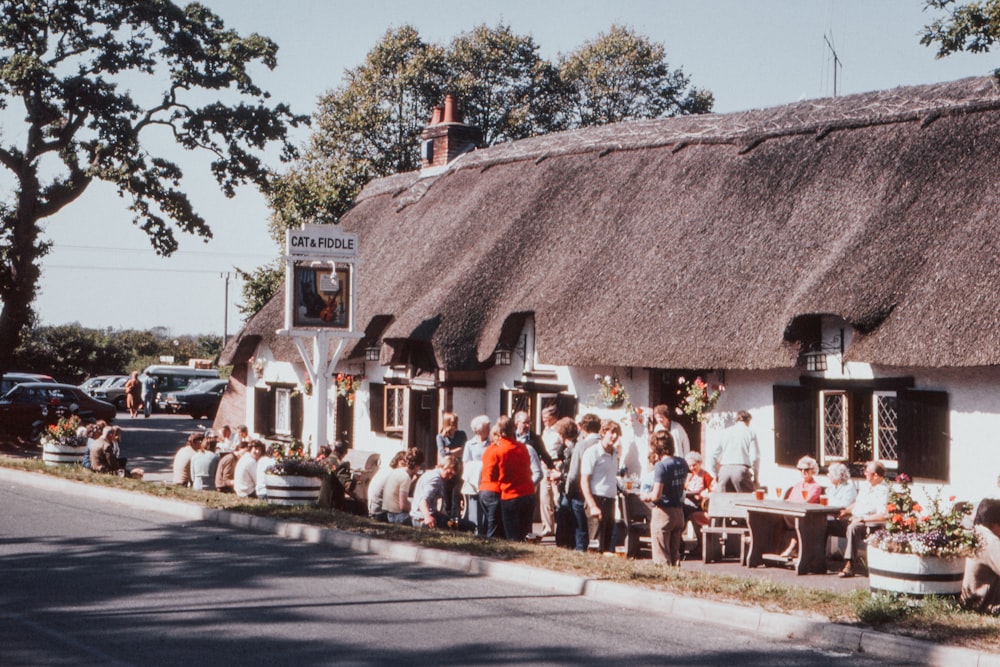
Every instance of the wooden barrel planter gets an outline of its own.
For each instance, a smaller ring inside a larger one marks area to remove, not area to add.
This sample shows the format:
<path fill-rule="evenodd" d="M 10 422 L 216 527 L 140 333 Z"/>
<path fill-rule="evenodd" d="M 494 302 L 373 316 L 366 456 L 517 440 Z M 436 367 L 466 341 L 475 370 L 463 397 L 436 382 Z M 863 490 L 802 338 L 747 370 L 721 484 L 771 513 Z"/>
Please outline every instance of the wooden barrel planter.
<path fill-rule="evenodd" d="M 310 505 L 318 502 L 322 483 L 322 478 L 296 475 L 278 475 L 265 473 L 265 482 L 267 497 L 267 502 L 271 504 L 292 506 L 297 505 Z"/>
<path fill-rule="evenodd" d="M 43 448 L 42 458 L 45 464 L 50 466 L 61 465 L 82 465 L 87 452 L 87 448 L 85 439 L 80 445 L 70 445 L 61 443 L 56 440 L 44 440 L 42 444 Z"/>
<path fill-rule="evenodd" d="M 965 565 L 965 557 L 948 558 L 900 553 L 891 553 L 870 546 L 868 550 L 869 587 L 874 591 L 883 591 L 900 593 L 917 596 L 938 595 L 956 595 L 960 594 Z"/>

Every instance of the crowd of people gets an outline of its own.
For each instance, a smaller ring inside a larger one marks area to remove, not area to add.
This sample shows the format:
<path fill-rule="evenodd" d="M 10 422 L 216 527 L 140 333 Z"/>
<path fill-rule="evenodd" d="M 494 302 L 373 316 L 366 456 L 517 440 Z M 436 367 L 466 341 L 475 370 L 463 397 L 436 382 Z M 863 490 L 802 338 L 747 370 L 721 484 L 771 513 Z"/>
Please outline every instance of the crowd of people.
<path fill-rule="evenodd" d="M 541 411 L 542 433 L 534 434 L 526 411 L 492 421 L 484 414 L 471 420 L 472 440 L 459 427 L 459 417 L 445 412 L 437 442 L 437 465 L 421 474 L 426 461 L 423 451 L 415 446 L 399 452 L 371 478 L 367 493 L 367 511 L 376 521 L 434 529 L 448 528 L 473 532 L 484 537 L 533 542 L 552 534 L 558 546 L 581 551 L 593 550 L 610 555 L 615 551 L 619 494 L 632 486 L 621 463 L 621 425 L 588 412 L 575 419 L 559 416 L 553 406 Z M 683 557 L 682 535 L 689 524 L 696 530 L 707 522 L 705 509 L 713 493 L 752 492 L 760 488 L 760 453 L 749 412 L 739 411 L 736 424 L 724 431 L 705 455 L 693 450 L 683 428 L 671 420 L 666 406 L 655 406 L 648 444 L 648 465 L 636 486 L 636 496 L 647 505 L 653 562 L 676 567 Z M 817 479 L 819 464 L 808 455 L 798 460 L 799 480 L 778 496 L 789 502 L 821 503 L 839 511 L 832 513 L 826 534 L 846 539 L 841 578 L 863 572 L 865 541 L 871 531 L 884 525 L 890 489 L 884 464 L 870 460 L 864 467 L 865 481 L 855 486 L 844 463 L 830 463 L 825 486 Z M 173 484 L 255 498 L 266 498 L 265 472 L 283 456 L 282 446 L 251 439 L 246 426 L 224 426 L 216 432 L 192 433 L 173 458 Z M 1000 500 L 986 499 L 979 505 L 974 524 L 981 546 L 976 557 L 968 559 L 961 600 L 966 607 L 1000 615 Z M 142 470 L 129 469 L 127 459 L 121 456 L 122 428 L 99 422 L 84 428 L 89 443 L 85 465 L 98 473 L 142 477 Z M 341 499 L 351 479 L 346 443 L 339 441 L 332 447 L 324 447 L 315 461 L 324 461 Z M 793 560 L 799 548 L 791 525 L 785 525 L 785 558 Z M 536 506 L 541 520 L 541 534 L 533 534 L 533 522 Z M 334 499 L 331 506 L 344 507 Z"/>

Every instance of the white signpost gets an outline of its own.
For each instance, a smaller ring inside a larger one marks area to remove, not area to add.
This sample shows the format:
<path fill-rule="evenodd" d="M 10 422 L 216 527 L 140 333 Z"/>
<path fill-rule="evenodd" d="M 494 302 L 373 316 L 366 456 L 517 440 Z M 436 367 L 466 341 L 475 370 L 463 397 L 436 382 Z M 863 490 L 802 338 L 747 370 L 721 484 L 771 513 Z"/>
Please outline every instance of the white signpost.
<path fill-rule="evenodd" d="M 305 365 L 315 396 L 315 437 L 310 452 L 315 457 L 321 445 L 328 444 L 328 417 L 327 410 L 330 379 L 349 342 L 363 337 L 363 332 L 356 330 L 356 287 L 358 259 L 358 235 L 344 232 L 338 226 L 310 224 L 286 232 L 285 277 L 285 326 L 276 333 L 291 336 Z M 307 338 L 312 342 L 311 354 L 306 345 Z M 330 347 L 333 342 L 335 346 L 331 354 Z"/>

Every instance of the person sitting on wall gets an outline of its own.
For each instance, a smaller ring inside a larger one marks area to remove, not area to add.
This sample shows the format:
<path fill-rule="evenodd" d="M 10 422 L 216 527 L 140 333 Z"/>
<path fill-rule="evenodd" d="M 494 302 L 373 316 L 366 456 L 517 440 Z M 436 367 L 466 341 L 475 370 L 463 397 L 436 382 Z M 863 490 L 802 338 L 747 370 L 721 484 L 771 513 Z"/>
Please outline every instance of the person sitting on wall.
<path fill-rule="evenodd" d="M 349 450 L 349 444 L 344 440 L 337 440 L 332 449 L 328 446 L 323 448 L 317 459 L 324 461 L 331 474 L 324 478 L 323 485 L 321 489 L 319 503 L 321 507 L 365 515 L 368 507 L 355 507 L 355 498 L 351 495 L 355 487 L 355 482 L 351 468 L 350 463 L 345 460 Z"/>
<path fill-rule="evenodd" d="M 384 507 L 384 493 L 387 481 L 393 471 L 400 466 L 406 454 L 406 450 L 401 450 L 394 455 L 387 467 L 381 467 L 371 479 L 368 489 L 368 495 L 367 499 L 369 516 L 377 521 L 388 522 L 387 512 Z"/>
<path fill-rule="evenodd" d="M 403 455 L 401 462 L 390 474 L 386 482 L 383 494 L 383 506 L 389 523 L 405 525 L 411 525 L 410 513 L 411 509 L 410 496 L 410 490 L 412 483 L 424 461 L 423 451 L 416 447 L 411 447 L 401 454 Z"/>
<path fill-rule="evenodd" d="M 994 615 L 1000 615 L 1000 500 L 987 498 L 981 501 L 974 520 L 974 527 L 979 543 L 976 555 L 967 559 L 960 597 L 960 603 L 964 608 Z"/>
<path fill-rule="evenodd" d="M 178 450 L 173 461 L 173 484 L 181 486 L 192 486 L 192 481 L 190 463 L 195 453 L 201 450 L 204 437 L 204 433 L 192 433 L 189 436 L 185 445 Z"/>
<path fill-rule="evenodd" d="M 257 462 L 263 457 L 267 447 L 263 442 L 255 440 L 249 444 L 249 452 L 239 458 L 234 471 L 234 489 L 237 496 L 256 498 Z"/>

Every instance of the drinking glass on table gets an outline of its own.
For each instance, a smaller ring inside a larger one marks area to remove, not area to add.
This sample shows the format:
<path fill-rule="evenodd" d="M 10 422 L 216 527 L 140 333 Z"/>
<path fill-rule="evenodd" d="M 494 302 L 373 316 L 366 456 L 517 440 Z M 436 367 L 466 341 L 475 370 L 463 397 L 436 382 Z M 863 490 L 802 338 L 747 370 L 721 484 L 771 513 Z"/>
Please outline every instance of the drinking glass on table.
<path fill-rule="evenodd" d="M 775 489 L 775 493 L 778 499 L 782 499 L 782 488 L 778 487 L 776 488 Z"/>

